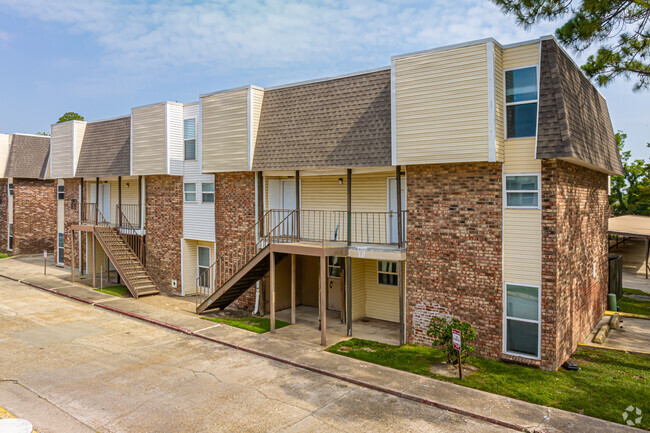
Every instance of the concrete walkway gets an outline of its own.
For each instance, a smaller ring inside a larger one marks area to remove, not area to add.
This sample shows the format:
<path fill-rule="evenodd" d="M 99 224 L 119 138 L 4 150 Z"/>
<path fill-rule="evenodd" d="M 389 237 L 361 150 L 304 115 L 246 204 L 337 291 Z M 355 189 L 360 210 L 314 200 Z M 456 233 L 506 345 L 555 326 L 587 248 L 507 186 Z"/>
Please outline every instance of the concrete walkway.
<path fill-rule="evenodd" d="M 292 340 L 278 335 L 264 334 L 260 335 L 224 325 L 219 326 L 201 319 L 190 313 L 187 301 L 161 296 L 141 299 L 117 298 L 93 291 L 84 286 L 71 284 L 63 280 L 70 272 L 62 269 L 52 269 L 47 277 L 42 275 L 42 259 L 18 258 L 0 260 L 0 276 L 35 285 L 61 295 L 70 297 L 97 307 L 144 320 L 170 329 L 306 370 L 412 401 L 447 410 L 451 412 L 519 431 L 607 433 L 612 432 L 639 431 L 625 426 L 557 409 L 545 407 L 408 373 L 326 352 L 315 342 Z"/>

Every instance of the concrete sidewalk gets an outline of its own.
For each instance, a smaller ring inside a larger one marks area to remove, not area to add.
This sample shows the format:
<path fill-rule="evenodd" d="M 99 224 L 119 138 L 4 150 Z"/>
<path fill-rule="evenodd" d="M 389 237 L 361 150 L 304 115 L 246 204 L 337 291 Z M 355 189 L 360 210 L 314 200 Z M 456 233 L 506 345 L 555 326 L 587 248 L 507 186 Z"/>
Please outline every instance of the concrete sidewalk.
<path fill-rule="evenodd" d="M 71 271 L 58 268 L 49 268 L 47 277 L 43 275 L 42 258 L 22 257 L 0 260 L 0 276 L 15 280 L 101 308 L 159 325 L 170 329 L 328 376 L 407 399 L 521 431 L 552 432 L 584 432 L 593 433 L 641 431 L 621 425 L 557 409 L 537 405 L 365 362 L 326 352 L 316 341 L 294 340 L 279 335 L 257 334 L 224 325 L 217 326 L 213 323 L 203 320 L 191 312 L 192 303 L 179 298 L 160 296 L 142 298 L 137 300 L 130 298 L 117 298 L 94 291 L 87 287 L 66 281 Z"/>

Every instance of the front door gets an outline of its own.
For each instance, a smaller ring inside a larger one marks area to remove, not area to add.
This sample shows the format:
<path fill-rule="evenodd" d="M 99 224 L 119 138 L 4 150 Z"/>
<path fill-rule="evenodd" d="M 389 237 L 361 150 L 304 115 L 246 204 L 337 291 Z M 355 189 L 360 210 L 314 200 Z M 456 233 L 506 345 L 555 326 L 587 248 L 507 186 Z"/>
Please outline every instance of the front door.
<path fill-rule="evenodd" d="M 398 243 L 398 231 L 397 208 L 397 184 L 396 179 L 389 179 L 388 191 L 389 217 L 388 225 L 389 227 L 388 233 L 389 243 Z M 401 206 L 402 210 L 406 210 L 405 178 L 401 178 Z M 405 221 L 403 221 L 403 238 L 405 241 L 405 228 L 406 226 Z"/>
<path fill-rule="evenodd" d="M 110 195 L 110 184 L 106 184 L 100 183 L 98 189 L 99 196 L 99 200 L 97 200 L 96 193 L 96 184 L 89 184 L 90 192 L 90 203 L 97 204 L 99 212 L 104 218 L 107 222 L 111 222 Z M 94 219 L 94 214 L 90 216 Z"/>
<path fill-rule="evenodd" d="M 341 311 L 343 292 L 342 290 L 344 286 L 342 282 L 344 265 L 344 257 L 328 257 L 328 269 L 327 288 L 328 292 L 327 294 L 328 304 L 327 308 L 330 310 Z"/>
<path fill-rule="evenodd" d="M 290 215 L 292 210 L 296 209 L 296 183 L 295 179 L 285 179 L 281 180 L 275 179 L 270 179 L 268 183 L 269 191 L 269 209 L 278 210 L 284 210 L 284 212 L 273 214 L 270 223 L 271 228 L 279 226 L 274 234 L 276 236 L 286 236 L 294 233 L 293 218 L 289 218 L 283 222 L 286 217 Z"/>

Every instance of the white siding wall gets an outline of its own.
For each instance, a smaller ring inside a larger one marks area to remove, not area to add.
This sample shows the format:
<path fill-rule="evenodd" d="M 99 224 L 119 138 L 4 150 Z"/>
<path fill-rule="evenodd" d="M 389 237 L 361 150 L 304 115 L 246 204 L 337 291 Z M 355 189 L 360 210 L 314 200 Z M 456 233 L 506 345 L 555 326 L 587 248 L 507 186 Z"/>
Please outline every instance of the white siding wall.
<path fill-rule="evenodd" d="M 132 174 L 139 175 L 147 175 L 168 174 L 166 144 L 166 103 L 161 103 L 156 105 L 132 109 Z"/>
<path fill-rule="evenodd" d="M 182 104 L 167 102 L 167 119 L 166 123 L 167 131 L 167 140 L 169 164 L 169 173 L 172 175 L 182 175 L 184 168 L 183 163 L 184 157 L 183 134 L 183 127 L 184 109 Z"/>
<path fill-rule="evenodd" d="M 0 177 L 4 178 L 5 176 L 6 167 L 8 159 L 10 140 L 11 142 L 11 136 L 6 134 L 0 134 Z"/>
<path fill-rule="evenodd" d="M 86 128 L 86 122 L 82 121 L 73 121 L 75 132 L 74 137 L 75 135 L 74 144 L 74 165 L 73 167 L 75 174 L 79 157 L 84 137 Z"/>
<path fill-rule="evenodd" d="M 52 125 L 51 130 L 51 176 L 54 178 L 70 178 L 74 177 L 74 168 L 73 155 L 75 154 L 73 138 L 74 123 L 73 121 Z"/>
<path fill-rule="evenodd" d="M 196 280 L 198 277 L 198 247 L 201 246 L 210 248 L 210 263 L 214 262 L 215 258 L 215 246 L 213 242 L 198 241 L 193 239 L 183 239 L 183 293 L 185 296 L 194 295 L 196 292 Z"/>
<path fill-rule="evenodd" d="M 202 183 L 212 183 L 214 186 L 214 175 L 210 174 L 203 174 L 201 165 L 202 155 L 201 126 L 199 120 L 199 108 L 198 104 L 191 104 L 184 107 L 183 119 L 192 118 L 197 118 L 197 122 L 196 161 L 183 161 L 183 183 L 197 183 L 197 203 L 192 203 L 184 202 L 183 211 L 183 238 L 214 242 L 215 238 L 215 210 L 214 203 L 201 203 L 202 191 Z"/>

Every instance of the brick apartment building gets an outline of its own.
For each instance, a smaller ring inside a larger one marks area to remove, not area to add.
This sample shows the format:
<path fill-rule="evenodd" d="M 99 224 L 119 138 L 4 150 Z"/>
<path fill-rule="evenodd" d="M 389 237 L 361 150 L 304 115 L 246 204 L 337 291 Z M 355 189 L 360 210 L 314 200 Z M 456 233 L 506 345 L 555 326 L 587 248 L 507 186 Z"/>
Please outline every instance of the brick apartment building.
<path fill-rule="evenodd" d="M 250 86 L 204 94 L 193 103 L 165 102 L 132 109 L 130 116 L 94 122 L 69 122 L 52 126 L 51 178 L 66 192 L 57 214 L 59 248 L 68 266 L 74 249 L 79 270 L 88 274 L 114 268 L 135 296 L 159 291 L 198 298 L 197 311 L 234 306 L 271 314 L 290 311 L 294 322 L 296 308 L 321 323 L 323 344 L 328 329 L 341 320 L 349 336 L 369 322 L 394 326 L 396 343 L 427 343 L 426 329 L 432 316 L 458 317 L 477 327 L 477 354 L 556 370 L 604 312 L 607 289 L 607 177 L 622 170 L 605 100 L 551 37 L 509 45 L 488 39 L 393 57 L 390 66 L 343 76 L 266 88 Z"/>

